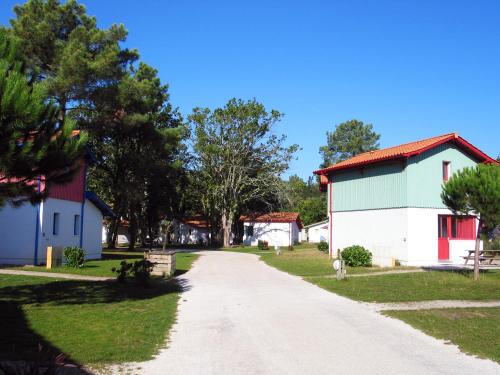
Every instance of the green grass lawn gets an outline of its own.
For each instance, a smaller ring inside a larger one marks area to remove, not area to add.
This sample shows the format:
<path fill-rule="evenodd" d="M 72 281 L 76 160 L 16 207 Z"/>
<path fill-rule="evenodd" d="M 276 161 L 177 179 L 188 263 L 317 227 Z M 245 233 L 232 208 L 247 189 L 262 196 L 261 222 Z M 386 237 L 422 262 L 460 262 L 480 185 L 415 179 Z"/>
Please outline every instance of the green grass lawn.
<path fill-rule="evenodd" d="M 433 271 L 417 273 L 396 274 L 365 277 L 348 278 L 342 281 L 338 281 L 334 279 L 318 278 L 312 278 L 307 280 L 325 289 L 356 300 L 371 302 L 399 302 L 433 300 L 500 300 L 500 272 L 491 270 L 481 273 L 481 278 L 477 283 L 473 279 L 471 273 L 444 271 Z"/>
<path fill-rule="evenodd" d="M 103 364 L 127 361 L 143 361 L 151 358 L 162 344 L 175 319 L 178 298 L 181 289 L 175 279 L 167 281 L 153 279 L 151 288 L 137 288 L 132 281 L 124 285 L 114 281 L 104 282 L 71 281 L 40 277 L 0 275 L 0 359 L 35 359 L 39 357 L 38 350 L 39 343 L 43 348 L 41 356 L 46 359 L 61 353 L 68 355 L 71 361 L 81 364 Z M 197 256 L 193 254 L 178 254 L 178 270 L 183 273 L 188 269 Z"/>
<path fill-rule="evenodd" d="M 112 277 L 116 275 L 110 270 L 114 267 L 118 267 L 121 261 L 125 260 L 130 263 L 143 258 L 143 252 L 113 251 L 103 251 L 101 260 L 90 260 L 86 262 L 82 268 L 74 268 L 63 266 L 53 268 L 49 270 L 44 266 L 29 266 L 9 267 L 9 269 L 16 269 L 28 271 L 34 271 L 77 274 L 79 275 L 96 276 Z M 188 270 L 192 262 L 197 256 L 191 253 L 180 252 L 176 254 L 176 266 L 177 268 L 176 275 Z"/>
<path fill-rule="evenodd" d="M 262 260 L 271 266 L 288 273 L 304 277 L 311 276 L 315 277 L 318 276 L 335 275 L 332 265 L 333 260 L 329 258 L 328 254 L 320 251 L 312 244 L 302 244 L 294 247 L 294 251 L 290 251 L 283 247 L 280 255 L 276 255 L 273 250 L 267 251 L 259 250 L 255 247 L 232 248 L 223 250 L 244 253 L 250 253 L 259 255 Z M 347 267 L 347 274 L 355 274 L 377 272 L 398 269 L 411 269 L 411 267 L 383 268 L 384 267 Z"/>
<path fill-rule="evenodd" d="M 466 309 L 438 309 L 414 311 L 388 311 L 384 314 L 400 319 L 432 336 L 442 339 L 448 340 L 454 344 L 458 345 L 462 351 L 500 362 L 500 340 L 498 339 L 500 323 L 500 308 L 468 308 Z"/>

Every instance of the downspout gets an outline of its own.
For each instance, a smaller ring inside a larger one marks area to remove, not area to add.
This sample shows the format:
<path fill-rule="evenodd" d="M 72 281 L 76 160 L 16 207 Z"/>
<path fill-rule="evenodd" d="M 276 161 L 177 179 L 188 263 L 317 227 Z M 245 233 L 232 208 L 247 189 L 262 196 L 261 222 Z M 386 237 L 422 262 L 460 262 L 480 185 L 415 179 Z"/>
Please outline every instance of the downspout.
<path fill-rule="evenodd" d="M 34 254 L 33 265 L 37 267 L 38 261 L 38 251 L 39 239 L 39 235 L 40 229 L 39 231 L 40 221 L 40 207 L 41 203 L 37 203 L 36 220 L 36 226 L 35 237 Z M 37 192 L 40 193 L 41 189 L 41 182 L 40 177 L 38 177 L 37 184 Z"/>
<path fill-rule="evenodd" d="M 83 233 L 84 227 L 84 209 L 86 198 L 85 193 L 86 189 L 87 171 L 87 164 L 85 164 L 84 170 L 83 183 L 82 202 L 81 206 L 80 225 L 80 232 L 79 247 L 82 248 L 83 246 L 83 237 L 84 231 Z"/>
<path fill-rule="evenodd" d="M 330 180 L 328 185 L 329 189 L 328 191 L 329 197 L 329 246 L 329 250 L 330 258 L 333 258 L 332 239 L 333 239 L 332 230 L 333 203 L 332 198 L 332 183 Z"/>

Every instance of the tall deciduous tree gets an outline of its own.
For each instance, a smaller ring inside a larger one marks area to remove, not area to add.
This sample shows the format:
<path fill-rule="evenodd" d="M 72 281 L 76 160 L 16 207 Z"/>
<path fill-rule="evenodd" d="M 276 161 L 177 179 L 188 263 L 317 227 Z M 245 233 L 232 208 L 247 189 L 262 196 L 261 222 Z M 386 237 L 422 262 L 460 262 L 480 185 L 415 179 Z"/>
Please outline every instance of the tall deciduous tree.
<path fill-rule="evenodd" d="M 45 87 L 40 84 L 33 84 L 28 80 L 18 53 L 17 41 L 10 37 L 5 30 L 0 29 L 0 207 L 7 199 L 16 205 L 28 200 L 34 203 L 42 199 L 50 187 L 51 183 L 64 183 L 71 179 L 77 167 L 76 160 L 82 156 L 86 137 L 83 133 L 80 137 L 72 137 L 72 123 L 68 121 L 63 122 L 58 117 L 58 109 L 53 103 L 48 102 Z M 46 188 L 42 194 L 35 180 L 42 178 Z"/>
<path fill-rule="evenodd" d="M 298 147 L 298 145 L 284 146 L 285 136 L 278 137 L 272 133 L 272 126 L 281 119 L 282 114 L 274 110 L 267 112 L 264 106 L 255 100 L 246 101 L 231 99 L 225 106 L 214 110 L 195 108 L 189 118 L 194 129 L 194 149 L 199 161 L 199 173 L 205 184 L 204 190 L 199 192 L 201 197 L 214 212 L 219 219 L 224 246 L 229 246 L 232 235 L 234 221 L 238 213 L 250 204 L 260 203 L 266 205 L 283 192 L 283 186 L 280 176 L 288 169 L 289 163 Z"/>
<path fill-rule="evenodd" d="M 443 190 L 441 196 L 443 203 L 454 212 L 465 214 L 473 214 L 478 215 L 479 222 L 476 239 L 474 263 L 474 279 L 479 280 L 479 261 L 480 239 L 481 231 L 485 231 L 493 229 L 496 225 L 500 223 L 500 166 L 497 164 L 486 165 L 480 164 L 473 168 L 466 168 L 455 173 L 447 182 L 443 184 Z"/>
<path fill-rule="evenodd" d="M 364 152 L 375 150 L 379 148 L 379 144 L 380 134 L 374 132 L 372 124 L 364 124 L 362 121 L 354 120 L 349 121 L 338 124 L 333 132 L 327 132 L 327 145 L 320 147 L 320 153 L 323 157 L 323 162 L 322 167 L 326 167 Z"/>

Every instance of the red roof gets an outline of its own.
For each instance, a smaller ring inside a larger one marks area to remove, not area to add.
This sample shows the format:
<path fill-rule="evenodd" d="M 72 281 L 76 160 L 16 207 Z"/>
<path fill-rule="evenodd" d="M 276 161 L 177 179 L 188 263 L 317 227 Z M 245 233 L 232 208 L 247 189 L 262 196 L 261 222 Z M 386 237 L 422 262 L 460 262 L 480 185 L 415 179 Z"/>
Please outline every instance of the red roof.
<path fill-rule="evenodd" d="M 317 170 L 313 173 L 320 175 L 325 175 L 332 171 L 351 168 L 393 159 L 407 158 L 421 153 L 447 142 L 452 142 L 477 159 L 481 162 L 490 163 L 498 163 L 494 159 L 490 157 L 458 135 L 457 133 L 450 133 L 414 142 L 404 144 L 383 149 L 363 153 L 323 169 Z"/>
<path fill-rule="evenodd" d="M 181 219 L 181 221 L 185 224 L 195 227 L 202 228 L 208 228 L 209 226 L 207 221 L 203 216 L 199 215 L 193 215 L 195 216 L 186 217 Z"/>
<path fill-rule="evenodd" d="M 273 212 L 275 213 L 255 214 L 247 215 L 243 215 L 240 217 L 240 221 L 247 222 L 260 222 L 281 223 L 287 223 L 296 222 L 300 229 L 302 229 L 302 223 L 300 219 L 299 213 L 295 212 Z"/>

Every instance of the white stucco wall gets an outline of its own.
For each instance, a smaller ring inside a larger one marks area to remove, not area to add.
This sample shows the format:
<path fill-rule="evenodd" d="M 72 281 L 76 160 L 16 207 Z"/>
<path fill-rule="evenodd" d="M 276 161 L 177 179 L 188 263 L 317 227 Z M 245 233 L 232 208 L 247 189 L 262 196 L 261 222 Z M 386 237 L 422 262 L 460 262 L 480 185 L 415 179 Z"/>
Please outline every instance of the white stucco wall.
<path fill-rule="evenodd" d="M 195 227 L 175 220 L 173 224 L 173 242 L 180 244 L 200 244 L 201 241 L 206 246 L 209 242 L 209 230 L 204 228 Z"/>
<path fill-rule="evenodd" d="M 41 225 L 42 231 L 39 241 L 38 262 L 43 264 L 46 260 L 46 250 L 48 246 L 59 246 L 63 247 L 70 246 L 80 246 L 80 236 L 74 234 L 74 215 L 81 215 L 81 203 L 64 200 L 50 198 L 42 203 L 42 218 Z M 55 212 L 59 213 L 59 233 L 56 235 L 53 234 L 53 216 Z"/>
<path fill-rule="evenodd" d="M 93 203 L 86 199 L 83 223 L 83 238 L 82 247 L 85 251 L 87 259 L 100 259 L 102 251 L 102 240 L 103 216 L 101 212 Z"/>
<path fill-rule="evenodd" d="M 250 246 L 257 246 L 259 240 L 263 241 L 267 241 L 270 247 L 277 246 L 288 246 L 298 242 L 299 240 L 299 228 L 296 222 L 290 223 L 271 223 L 249 222 L 245 222 L 244 227 L 253 225 L 253 236 L 246 236 L 247 231 L 245 227 L 244 229 L 243 244 Z"/>
<path fill-rule="evenodd" d="M 334 258 L 337 253 L 337 248 L 341 250 L 346 247 L 354 245 L 360 245 L 372 252 L 373 258 L 373 263 L 377 265 L 392 265 L 392 258 L 403 260 L 407 258 L 408 247 L 407 236 L 408 238 L 407 225 L 408 218 L 407 213 L 407 209 L 383 209 L 379 210 L 370 210 L 335 212 L 333 214 L 332 227 L 332 251 Z"/>
<path fill-rule="evenodd" d="M 452 215 L 452 211 L 445 209 L 411 208 L 399 208 L 397 209 L 389 209 L 337 212 L 333 212 L 333 219 L 332 223 L 333 233 L 332 247 L 334 257 L 338 250 L 353 245 L 361 245 L 372 252 L 374 265 L 391 266 L 393 257 L 404 265 L 415 266 L 441 264 L 438 260 L 438 214 Z M 460 264 L 464 262 L 462 255 L 466 255 L 465 250 L 474 249 L 474 240 L 450 240 L 450 262 Z"/>
<path fill-rule="evenodd" d="M 37 206 L 32 206 L 29 202 L 19 207 L 13 207 L 9 203 L 0 209 L 0 264 L 33 264 L 33 259 L 35 250 L 36 216 Z"/>
<path fill-rule="evenodd" d="M 406 265 L 432 265 L 439 264 L 438 257 L 438 215 L 450 215 L 454 214 L 450 210 L 446 209 L 408 208 L 409 253 Z M 468 240 L 450 239 L 450 257 L 449 261 L 456 264 L 461 264 L 465 262 L 461 256 L 467 255 L 466 250 L 475 248 L 475 240 Z"/>
<path fill-rule="evenodd" d="M 313 243 L 318 243 L 322 241 L 328 242 L 328 222 L 327 222 L 312 226 L 307 229 L 308 233 L 308 242 Z"/>

